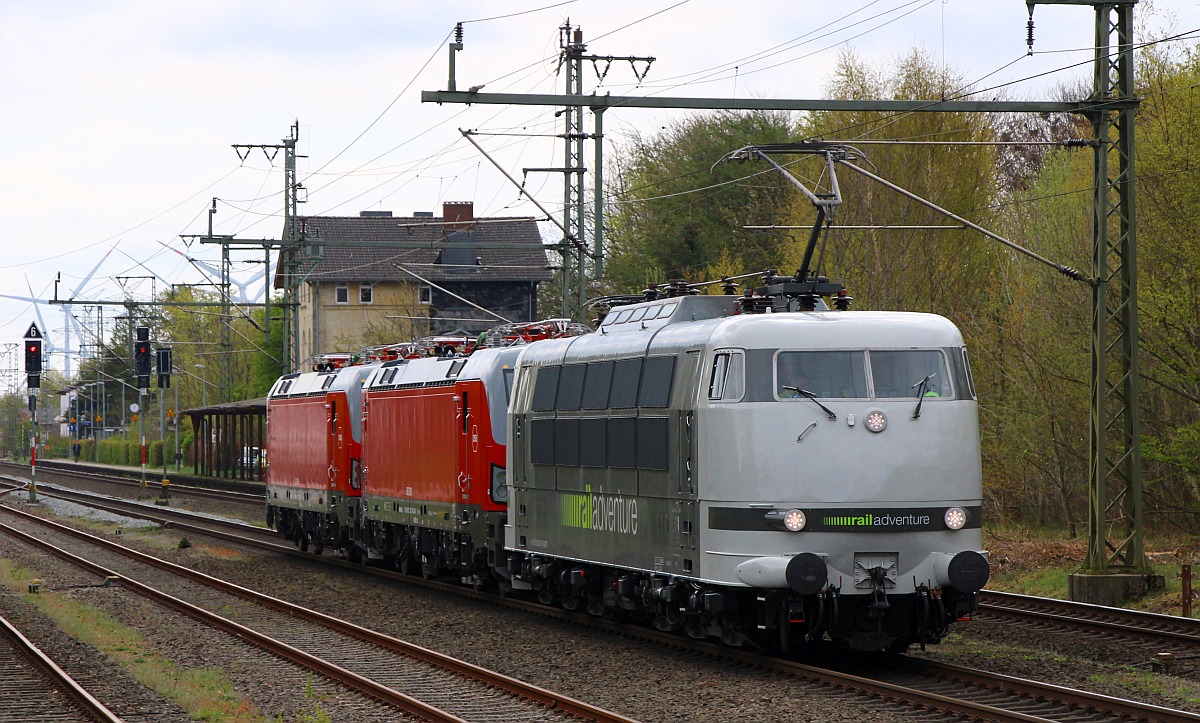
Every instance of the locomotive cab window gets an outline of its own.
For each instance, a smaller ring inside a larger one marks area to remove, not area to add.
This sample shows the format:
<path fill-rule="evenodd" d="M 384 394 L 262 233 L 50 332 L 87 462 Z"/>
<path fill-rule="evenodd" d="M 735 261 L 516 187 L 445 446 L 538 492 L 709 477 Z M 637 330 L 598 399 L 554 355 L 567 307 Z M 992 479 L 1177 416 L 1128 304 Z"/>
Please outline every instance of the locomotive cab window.
<path fill-rule="evenodd" d="M 917 396 L 934 397 L 948 397 L 952 395 L 952 388 L 943 353 L 939 350 L 870 351 L 871 372 L 876 398 L 912 398 Z M 918 393 L 924 380 L 924 392 Z"/>
<path fill-rule="evenodd" d="M 502 371 L 505 403 L 506 407 L 511 400 L 515 369 L 505 366 Z"/>
<path fill-rule="evenodd" d="M 744 355 L 741 351 L 721 351 L 715 354 L 709 382 L 708 398 L 713 401 L 738 401 L 743 397 L 745 388 L 744 371 L 745 366 Z"/>
<path fill-rule="evenodd" d="M 958 354 L 951 354 L 951 358 L 958 362 L 958 376 L 962 378 L 955 377 L 959 387 L 965 389 L 967 394 L 973 399 L 976 398 L 976 393 L 970 367 L 968 352 L 965 347 L 961 347 Z"/>
<path fill-rule="evenodd" d="M 864 355 L 863 351 L 805 351 L 801 352 L 782 352 L 777 355 L 775 394 L 780 399 L 805 398 L 805 392 L 821 398 L 869 398 Z"/>

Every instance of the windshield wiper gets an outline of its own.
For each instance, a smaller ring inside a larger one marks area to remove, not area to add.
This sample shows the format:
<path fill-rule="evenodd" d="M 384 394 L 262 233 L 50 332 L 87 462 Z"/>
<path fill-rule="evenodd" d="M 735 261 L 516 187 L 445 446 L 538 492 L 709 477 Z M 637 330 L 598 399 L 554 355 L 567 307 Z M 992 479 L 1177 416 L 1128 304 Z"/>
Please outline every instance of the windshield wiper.
<path fill-rule="evenodd" d="M 930 373 L 917 383 L 913 384 L 910 388 L 918 388 L 917 396 L 919 400 L 912 417 L 914 420 L 919 418 L 922 404 L 925 397 L 925 392 L 929 382 L 937 373 Z"/>
<path fill-rule="evenodd" d="M 836 414 L 818 400 L 816 395 L 812 392 L 795 386 L 781 385 L 782 389 L 793 391 L 800 395 L 809 399 L 819 406 L 828 416 L 831 421 L 837 419 Z"/>

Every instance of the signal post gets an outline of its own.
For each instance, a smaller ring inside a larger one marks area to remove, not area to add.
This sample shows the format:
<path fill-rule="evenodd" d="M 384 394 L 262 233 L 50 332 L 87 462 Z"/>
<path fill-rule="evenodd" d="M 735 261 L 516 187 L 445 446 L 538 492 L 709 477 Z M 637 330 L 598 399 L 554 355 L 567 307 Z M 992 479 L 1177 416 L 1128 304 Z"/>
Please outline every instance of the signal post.
<path fill-rule="evenodd" d="M 134 363 L 139 399 L 139 404 L 134 405 L 133 411 L 138 420 L 141 457 L 141 486 L 139 498 L 147 497 L 146 467 L 147 459 L 146 439 L 144 429 L 144 417 L 145 399 L 148 390 L 151 364 L 150 355 L 149 327 L 143 326 L 138 326 L 135 331 L 134 354 Z"/>
<path fill-rule="evenodd" d="M 31 472 L 29 491 L 29 502 L 37 502 L 36 475 L 36 460 L 37 450 L 40 443 L 40 429 L 36 419 L 37 393 L 40 388 L 40 378 L 42 369 L 43 343 L 42 335 L 35 322 L 31 324 L 25 335 L 25 366 L 27 374 L 27 386 L 29 397 L 29 407 L 33 428 L 31 436 L 31 454 L 30 458 Z"/>

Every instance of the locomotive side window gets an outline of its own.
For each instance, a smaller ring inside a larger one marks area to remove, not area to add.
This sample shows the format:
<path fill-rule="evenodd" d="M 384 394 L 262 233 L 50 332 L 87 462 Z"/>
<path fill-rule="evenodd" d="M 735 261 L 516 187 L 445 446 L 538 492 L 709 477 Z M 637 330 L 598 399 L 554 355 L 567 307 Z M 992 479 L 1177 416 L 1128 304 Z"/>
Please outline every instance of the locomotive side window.
<path fill-rule="evenodd" d="M 580 462 L 580 419 L 557 419 L 554 428 L 554 458 L 555 464 L 569 466 L 578 466 Z"/>
<path fill-rule="evenodd" d="M 869 398 L 864 355 L 862 351 L 820 351 L 816 352 L 782 352 L 777 356 L 775 394 L 780 398 L 800 398 L 805 396 L 795 389 L 800 389 L 822 398 Z"/>
<path fill-rule="evenodd" d="M 505 401 L 507 406 L 511 402 L 513 383 L 515 374 L 515 370 L 506 366 L 502 371 Z"/>
<path fill-rule="evenodd" d="M 638 400 L 638 407 L 666 407 L 669 402 L 675 363 L 675 357 L 671 356 L 647 357 L 644 364 Z"/>
<path fill-rule="evenodd" d="M 876 398 L 912 398 L 918 395 L 919 384 L 926 378 L 924 397 L 949 397 L 953 393 L 943 354 L 937 350 L 875 351 L 869 353 Z"/>
<path fill-rule="evenodd" d="M 538 372 L 534 389 L 532 404 L 533 411 L 546 411 L 553 410 L 554 406 L 559 374 L 559 367 L 541 367 Z"/>
<path fill-rule="evenodd" d="M 579 465 L 587 467 L 607 467 L 607 418 L 585 418 L 580 421 L 580 439 L 587 440 L 587 444 L 581 444 L 579 451 Z"/>
<path fill-rule="evenodd" d="M 609 418 L 607 446 L 609 467 L 618 468 L 635 468 L 637 464 L 636 450 L 637 446 L 637 419 L 631 417 Z"/>
<path fill-rule="evenodd" d="M 554 419 L 535 419 L 530 422 L 530 458 L 533 465 L 554 465 Z"/>
<path fill-rule="evenodd" d="M 642 358 L 619 360 L 615 363 L 609 406 L 613 408 L 631 408 L 636 406 L 640 378 L 642 367 Z"/>
<path fill-rule="evenodd" d="M 585 365 L 579 364 L 561 366 L 557 388 L 557 397 L 554 407 L 559 410 L 578 410 L 580 406 L 580 401 L 584 383 Z"/>
<path fill-rule="evenodd" d="M 668 420 L 664 418 L 653 418 L 641 417 L 636 420 L 636 426 L 639 443 L 636 451 L 637 465 L 640 469 L 668 470 L 669 452 L 669 427 Z"/>
<path fill-rule="evenodd" d="M 745 361 L 743 353 L 736 351 L 722 351 L 715 355 L 709 382 L 708 399 L 715 401 L 738 401 L 743 397 L 745 389 L 744 378 Z"/>
<path fill-rule="evenodd" d="M 608 406 L 609 396 L 612 380 L 614 363 L 610 361 L 587 364 L 581 404 L 583 409 L 603 409 Z"/>
<path fill-rule="evenodd" d="M 967 348 L 963 347 L 958 350 L 961 354 L 957 355 L 952 354 L 951 358 L 956 359 L 961 365 L 962 388 L 966 389 L 968 394 L 972 399 L 977 398 L 970 366 Z"/>

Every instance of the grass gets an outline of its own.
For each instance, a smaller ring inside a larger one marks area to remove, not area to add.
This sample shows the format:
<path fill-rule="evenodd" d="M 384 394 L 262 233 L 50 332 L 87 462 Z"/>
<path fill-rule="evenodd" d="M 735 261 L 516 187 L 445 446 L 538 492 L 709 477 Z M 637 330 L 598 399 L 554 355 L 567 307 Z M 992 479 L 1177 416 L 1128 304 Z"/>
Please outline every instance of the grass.
<path fill-rule="evenodd" d="M 116 536 L 140 541 L 153 548 L 162 550 L 191 548 L 195 552 L 211 558 L 228 561 L 243 561 L 251 558 L 246 553 L 226 547 L 195 542 L 186 537 L 182 537 L 176 532 L 156 526 L 124 527 L 121 523 L 93 518 L 64 516 L 51 513 L 48 516 L 60 522 L 72 522 L 99 536 L 106 537 Z"/>
<path fill-rule="evenodd" d="M 297 723 L 329 723 L 333 720 L 324 707 L 310 675 L 304 691 L 305 706 L 286 715 L 280 711 L 270 718 L 265 717 L 254 705 L 239 694 L 222 668 L 186 668 L 153 648 L 138 631 L 125 625 L 98 608 L 74 600 L 65 594 L 48 591 L 32 594 L 27 591 L 30 580 L 41 577 L 37 571 L 0 557 L 0 584 L 11 589 L 47 617 L 65 633 L 97 650 L 131 674 L 138 682 L 179 705 L 195 720 L 228 722 L 293 721 Z"/>
<path fill-rule="evenodd" d="M 1079 571 L 1086 554 L 1086 540 L 1071 537 L 1063 530 L 1006 527 L 985 530 L 984 546 L 990 551 L 993 571 L 988 587 L 995 590 L 1062 599 L 1068 599 L 1068 575 Z M 1176 550 L 1185 549 L 1176 538 L 1153 536 L 1147 539 L 1144 546 L 1155 574 L 1163 576 L 1164 588 L 1152 590 L 1139 599 L 1127 601 L 1126 608 L 1173 615 L 1182 615 L 1182 583 L 1180 577 L 1181 563 L 1190 561 L 1188 556 L 1171 552 L 1155 554 L 1154 550 Z M 1200 600 L 1195 597 L 1200 588 L 1200 559 L 1191 559 L 1194 571 L 1192 617 L 1200 617 Z"/>
<path fill-rule="evenodd" d="M 260 721 L 263 717 L 252 704 L 241 697 L 221 669 L 213 668 L 186 668 L 149 646 L 140 632 L 121 623 L 103 611 L 52 591 L 33 594 L 27 592 L 28 582 L 39 575 L 32 569 L 15 565 L 9 560 L 0 558 L 0 583 L 20 594 L 23 599 L 49 618 L 65 633 L 97 650 L 129 672 L 136 680 L 184 708 L 193 719 L 207 721 Z"/>

